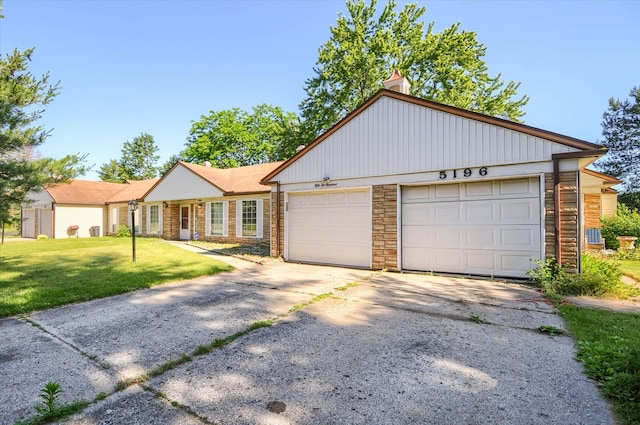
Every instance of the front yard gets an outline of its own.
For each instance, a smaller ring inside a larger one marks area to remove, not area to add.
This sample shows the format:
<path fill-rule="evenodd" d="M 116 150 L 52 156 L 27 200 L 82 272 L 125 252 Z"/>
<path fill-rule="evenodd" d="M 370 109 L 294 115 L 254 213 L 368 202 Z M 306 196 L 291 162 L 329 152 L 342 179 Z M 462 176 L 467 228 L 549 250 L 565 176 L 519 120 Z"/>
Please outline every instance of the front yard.
<path fill-rule="evenodd" d="M 34 242 L 12 242 L 0 246 L 0 317 L 4 317 L 119 294 L 168 282 L 228 271 L 233 268 L 227 264 L 181 249 L 157 239 L 137 238 L 136 243 L 136 263 L 132 262 L 132 244 L 130 238 L 108 238 L 95 238 L 55 240 L 45 240 Z"/>

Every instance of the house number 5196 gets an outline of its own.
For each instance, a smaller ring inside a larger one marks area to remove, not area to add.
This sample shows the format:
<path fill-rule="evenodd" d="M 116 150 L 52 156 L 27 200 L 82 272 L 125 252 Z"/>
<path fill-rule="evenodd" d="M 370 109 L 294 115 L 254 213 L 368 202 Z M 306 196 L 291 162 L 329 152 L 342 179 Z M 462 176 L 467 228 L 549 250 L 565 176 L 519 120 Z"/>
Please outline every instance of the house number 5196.
<path fill-rule="evenodd" d="M 439 174 L 439 179 L 445 179 L 452 178 L 454 179 L 462 177 L 470 177 L 474 174 L 474 170 L 470 168 L 466 168 L 462 170 L 458 170 L 440 171 Z M 477 174 L 481 176 L 485 176 L 489 173 L 487 167 L 482 167 L 477 170 Z"/>

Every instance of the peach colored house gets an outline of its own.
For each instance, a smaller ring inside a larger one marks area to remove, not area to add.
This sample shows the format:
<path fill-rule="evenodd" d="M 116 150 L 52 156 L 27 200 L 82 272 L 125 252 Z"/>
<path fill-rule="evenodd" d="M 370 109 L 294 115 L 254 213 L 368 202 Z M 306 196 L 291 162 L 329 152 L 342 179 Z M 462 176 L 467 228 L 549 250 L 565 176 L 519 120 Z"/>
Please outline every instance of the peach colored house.
<path fill-rule="evenodd" d="M 117 206 L 143 194 L 157 180 L 131 181 L 124 184 L 116 183 L 81 180 L 74 180 L 67 184 L 62 184 L 51 186 L 40 192 L 27 194 L 29 201 L 24 203 L 22 209 L 22 236 L 28 238 L 34 238 L 40 235 L 45 235 L 51 238 L 56 238 L 102 236 L 111 233 L 108 227 L 108 204 Z M 121 224 L 128 224 L 125 216 Z"/>

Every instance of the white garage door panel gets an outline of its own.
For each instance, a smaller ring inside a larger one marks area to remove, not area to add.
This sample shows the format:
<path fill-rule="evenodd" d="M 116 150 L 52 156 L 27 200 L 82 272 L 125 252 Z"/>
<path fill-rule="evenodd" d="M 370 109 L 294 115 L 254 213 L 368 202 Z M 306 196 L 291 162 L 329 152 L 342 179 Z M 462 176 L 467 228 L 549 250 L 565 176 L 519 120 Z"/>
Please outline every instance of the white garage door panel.
<path fill-rule="evenodd" d="M 287 260 L 365 267 L 371 267 L 371 219 L 370 194 L 369 190 L 292 194 L 288 195 L 287 227 Z"/>
<path fill-rule="evenodd" d="M 503 180 L 410 187 L 402 188 L 402 268 L 410 270 L 417 270 L 482 274 L 517 277 L 526 277 L 526 272 L 534 266 L 530 261 L 541 257 L 541 216 L 538 177 L 510 180 Z"/>
<path fill-rule="evenodd" d="M 35 214 L 35 210 L 25 210 L 24 212 L 23 221 L 22 225 L 24 230 L 23 233 L 26 238 L 36 238 L 35 232 L 36 232 L 35 228 L 36 226 L 35 219 L 36 215 Z"/>

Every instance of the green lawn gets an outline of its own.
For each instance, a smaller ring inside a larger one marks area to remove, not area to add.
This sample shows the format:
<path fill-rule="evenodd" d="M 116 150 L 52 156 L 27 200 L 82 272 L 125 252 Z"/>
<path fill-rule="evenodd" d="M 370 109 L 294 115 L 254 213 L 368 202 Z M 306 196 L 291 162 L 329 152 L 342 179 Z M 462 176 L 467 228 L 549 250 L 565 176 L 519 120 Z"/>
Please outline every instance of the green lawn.
<path fill-rule="evenodd" d="M 564 305 L 560 308 L 579 347 L 578 357 L 585 365 L 586 373 L 592 378 L 596 380 L 604 396 L 610 400 L 619 420 L 625 425 L 640 424 L 640 314 L 620 313 L 568 305 Z"/>
<path fill-rule="evenodd" d="M 157 239 L 136 238 L 136 263 L 132 262 L 132 246 L 130 238 L 105 238 L 50 240 L 32 242 L 11 242 L 0 246 L 0 317 L 9 316 L 114 295 L 158 285 L 163 283 L 233 270 L 228 264 L 176 247 Z"/>
<path fill-rule="evenodd" d="M 617 260 L 617 264 L 618 263 L 623 274 L 629 276 L 638 281 L 640 281 L 640 261 L 634 260 Z"/>

